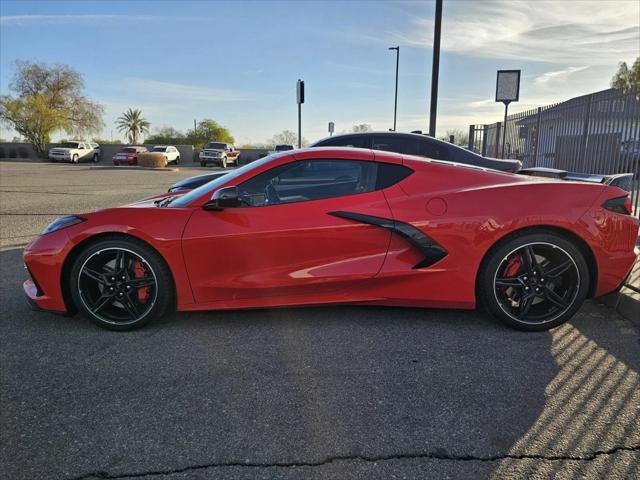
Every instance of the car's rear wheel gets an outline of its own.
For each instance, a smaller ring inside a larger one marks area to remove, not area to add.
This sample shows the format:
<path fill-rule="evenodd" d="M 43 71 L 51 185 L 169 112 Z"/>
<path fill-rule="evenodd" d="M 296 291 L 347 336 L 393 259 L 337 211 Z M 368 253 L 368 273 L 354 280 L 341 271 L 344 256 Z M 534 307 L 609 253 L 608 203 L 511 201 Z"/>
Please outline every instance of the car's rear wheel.
<path fill-rule="evenodd" d="M 94 154 L 92 158 L 93 163 L 97 163 L 99 160 L 99 156 L 96 154 Z"/>
<path fill-rule="evenodd" d="M 175 163 L 176 165 L 179 164 L 180 159 L 179 155 L 177 158 L 176 156 Z"/>
<path fill-rule="evenodd" d="M 73 264 L 70 277 L 70 289 L 73 301 L 80 311 L 98 326 L 112 330 L 130 330 L 138 328 L 163 315 L 173 304 L 173 285 L 169 269 L 157 252 L 144 243 L 134 239 L 104 239 L 92 244 L 80 253 Z"/>
<path fill-rule="evenodd" d="M 589 280 L 588 267 L 583 254 L 574 244 L 565 238 L 554 233 L 541 232 L 515 236 L 490 252 L 484 263 L 479 277 L 478 290 L 480 299 L 491 314 L 506 324 L 514 328 L 531 331 L 546 330 L 557 326 L 569 320 L 583 304 L 589 290 Z"/>

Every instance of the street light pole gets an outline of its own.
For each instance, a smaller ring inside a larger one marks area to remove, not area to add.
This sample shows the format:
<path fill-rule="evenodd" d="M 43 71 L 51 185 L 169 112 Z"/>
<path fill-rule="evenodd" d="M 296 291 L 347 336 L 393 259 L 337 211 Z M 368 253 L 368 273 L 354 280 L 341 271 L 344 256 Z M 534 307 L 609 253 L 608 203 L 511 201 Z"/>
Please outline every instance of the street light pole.
<path fill-rule="evenodd" d="M 393 131 L 396 131 L 397 111 L 398 86 L 398 82 L 399 60 L 399 46 L 395 46 L 397 47 L 389 47 L 389 50 L 396 50 L 397 54 L 396 63 L 396 68 L 395 91 L 394 114 Z"/>
<path fill-rule="evenodd" d="M 431 93 L 430 112 L 429 135 L 435 138 L 436 132 L 436 116 L 437 108 L 438 86 L 439 69 L 440 49 L 441 28 L 442 18 L 442 12 L 443 0 L 436 0 L 435 26 L 434 29 L 433 55 L 432 72 Z"/>

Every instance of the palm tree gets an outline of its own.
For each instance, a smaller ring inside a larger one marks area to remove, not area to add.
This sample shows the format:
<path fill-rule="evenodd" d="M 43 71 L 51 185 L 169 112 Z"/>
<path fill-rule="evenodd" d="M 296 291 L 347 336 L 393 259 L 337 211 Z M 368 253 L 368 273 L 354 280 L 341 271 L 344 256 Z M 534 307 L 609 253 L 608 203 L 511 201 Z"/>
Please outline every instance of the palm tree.
<path fill-rule="evenodd" d="M 115 123 L 118 131 L 125 133 L 129 142 L 132 144 L 138 144 L 138 140 L 141 135 L 149 132 L 150 122 L 143 118 L 141 110 L 129 108 L 122 116 L 117 119 Z"/>

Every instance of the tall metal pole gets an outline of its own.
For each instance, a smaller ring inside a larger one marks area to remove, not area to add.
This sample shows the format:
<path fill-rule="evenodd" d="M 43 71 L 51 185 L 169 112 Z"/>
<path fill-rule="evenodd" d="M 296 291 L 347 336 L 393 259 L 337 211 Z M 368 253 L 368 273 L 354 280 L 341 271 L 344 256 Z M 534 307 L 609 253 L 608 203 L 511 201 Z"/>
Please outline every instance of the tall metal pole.
<path fill-rule="evenodd" d="M 301 103 L 298 103 L 298 147 L 300 150 L 301 146 L 301 139 L 302 141 L 301 132 Z"/>
<path fill-rule="evenodd" d="M 504 102 L 505 106 L 505 111 L 502 136 L 502 152 L 501 158 L 505 159 L 505 145 L 507 133 L 507 122 L 508 110 L 509 102 L 506 101 Z"/>
<path fill-rule="evenodd" d="M 429 132 L 430 136 L 435 137 L 436 133 L 436 117 L 437 107 L 438 85 L 439 70 L 440 50 L 441 29 L 443 0 L 436 0 L 435 26 L 434 31 L 433 54 L 432 72 L 431 91 L 430 113 Z"/>
<path fill-rule="evenodd" d="M 394 114 L 393 131 L 396 131 L 397 111 L 398 88 L 398 83 L 399 61 L 399 46 L 394 47 L 389 47 L 389 50 L 396 50 L 397 54 L 396 65 L 395 91 Z"/>

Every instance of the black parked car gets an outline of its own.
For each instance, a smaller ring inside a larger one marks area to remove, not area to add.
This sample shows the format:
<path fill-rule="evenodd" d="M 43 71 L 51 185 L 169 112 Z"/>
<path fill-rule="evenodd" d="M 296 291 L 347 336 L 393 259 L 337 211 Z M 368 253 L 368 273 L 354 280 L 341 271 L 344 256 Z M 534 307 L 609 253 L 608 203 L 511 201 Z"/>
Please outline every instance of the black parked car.
<path fill-rule="evenodd" d="M 200 175 L 187 178 L 181 181 L 174 184 L 168 189 L 168 193 L 182 192 L 186 192 L 190 190 L 194 189 L 220 177 L 228 173 L 233 170 L 226 170 L 224 171 L 219 171 Z"/>
<path fill-rule="evenodd" d="M 380 150 L 427 157 L 432 159 L 448 161 L 472 165 L 509 172 L 518 172 L 523 164 L 517 160 L 503 160 L 484 157 L 473 152 L 447 142 L 439 140 L 422 134 L 393 132 L 367 132 L 338 135 L 325 138 L 314 143 L 310 147 L 350 147 Z"/>

